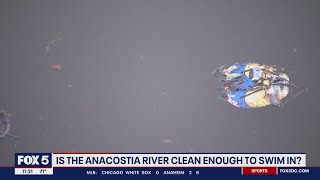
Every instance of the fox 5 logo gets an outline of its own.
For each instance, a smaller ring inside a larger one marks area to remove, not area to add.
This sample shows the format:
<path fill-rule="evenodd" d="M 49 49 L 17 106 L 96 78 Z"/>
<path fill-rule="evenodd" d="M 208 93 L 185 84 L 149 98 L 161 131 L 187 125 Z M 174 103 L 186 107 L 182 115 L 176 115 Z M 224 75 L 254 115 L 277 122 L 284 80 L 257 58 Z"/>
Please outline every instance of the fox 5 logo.
<path fill-rule="evenodd" d="M 16 153 L 15 156 L 15 167 L 52 167 L 52 154 L 50 153 Z"/>

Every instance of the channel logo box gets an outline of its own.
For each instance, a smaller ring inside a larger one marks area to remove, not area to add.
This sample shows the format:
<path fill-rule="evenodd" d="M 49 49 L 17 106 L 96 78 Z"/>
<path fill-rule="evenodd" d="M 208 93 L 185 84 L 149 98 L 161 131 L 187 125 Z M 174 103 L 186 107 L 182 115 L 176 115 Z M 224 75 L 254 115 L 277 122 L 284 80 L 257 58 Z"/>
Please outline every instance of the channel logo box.
<path fill-rule="evenodd" d="M 28 168 L 51 168 L 52 166 L 52 153 L 16 153 L 15 156 L 15 167 Z"/>

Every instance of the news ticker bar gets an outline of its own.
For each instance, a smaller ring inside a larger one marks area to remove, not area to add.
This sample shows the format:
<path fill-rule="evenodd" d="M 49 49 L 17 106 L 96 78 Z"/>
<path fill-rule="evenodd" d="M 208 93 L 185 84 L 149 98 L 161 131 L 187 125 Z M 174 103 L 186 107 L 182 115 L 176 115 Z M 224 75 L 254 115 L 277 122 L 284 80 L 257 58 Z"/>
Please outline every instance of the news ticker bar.
<path fill-rule="evenodd" d="M 189 173 L 197 175 L 204 171 L 205 168 L 234 168 L 241 170 L 241 174 L 246 175 L 254 174 L 265 175 L 276 175 L 279 173 L 289 173 L 282 169 L 277 169 L 283 167 L 302 168 L 306 167 L 306 154 L 300 153 L 282 153 L 270 154 L 266 153 L 262 154 L 255 153 L 249 154 L 238 153 L 234 154 L 229 153 L 225 154 L 213 153 L 206 154 L 200 153 L 177 153 L 173 154 L 165 153 L 158 153 L 154 154 L 148 153 L 141 154 L 135 153 L 128 153 L 124 154 L 116 153 L 15 153 L 15 175 L 54 175 L 54 170 L 69 169 L 73 172 L 71 169 L 82 169 L 85 171 L 98 175 L 110 175 L 112 168 L 115 168 L 117 172 L 128 173 L 130 174 L 134 169 L 138 170 L 132 172 L 145 175 L 148 173 L 147 172 L 157 176 L 165 172 L 175 172 L 185 174 Z M 297 173 L 308 173 L 300 169 Z M 197 171 L 187 171 L 188 168 L 195 169 Z M 177 172 L 177 168 L 183 169 Z M 149 170 L 154 168 L 159 170 Z M 164 171 L 163 169 L 169 169 L 168 171 Z M 94 169 L 91 171 L 87 169 Z"/>
<path fill-rule="evenodd" d="M 168 176 L 172 175 L 177 176 L 201 176 L 211 174 L 210 170 L 215 172 L 220 170 L 223 172 L 230 170 L 234 171 L 236 169 L 241 169 L 241 175 L 273 175 L 296 174 L 308 174 L 312 171 L 308 168 L 289 168 L 267 167 L 243 167 L 241 168 L 179 168 L 181 169 L 173 168 L 155 168 L 157 169 L 151 168 L 119 168 L 116 169 L 112 168 L 100 168 L 94 169 L 76 168 L 76 170 L 80 170 L 82 174 L 76 174 L 82 176 L 128 176 L 132 175 L 153 176 L 164 176 L 162 175 Z M 15 168 L 15 175 L 54 175 L 53 168 Z M 75 169 L 73 168 L 59 168 L 55 170 L 58 171 L 64 169 L 72 171 Z M 237 172 L 240 174 L 240 171 Z"/>

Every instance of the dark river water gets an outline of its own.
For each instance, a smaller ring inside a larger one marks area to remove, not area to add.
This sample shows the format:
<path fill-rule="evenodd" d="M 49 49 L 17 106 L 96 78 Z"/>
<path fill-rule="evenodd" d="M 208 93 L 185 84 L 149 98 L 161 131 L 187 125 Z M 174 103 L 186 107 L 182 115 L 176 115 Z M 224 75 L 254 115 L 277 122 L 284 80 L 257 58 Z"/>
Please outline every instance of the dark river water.
<path fill-rule="evenodd" d="M 20 138 L 8 137 L 0 142 L 0 166 L 13 166 L 14 152 L 198 152 L 211 153 L 248 152 L 307 153 L 307 165 L 316 166 L 320 165 L 319 125 L 319 84 L 318 77 L 320 45 L 320 2 L 315 0 L 304 1 L 286 0 L 273 1 L 263 0 L 196 0 L 95 0 L 89 1 L 55 0 L 31 0 L 27 1 L 5 0 L 0 2 L 0 77 L 1 81 L 0 96 L 0 108 L 11 114 L 11 134 Z M 275 108 L 265 108 L 253 110 L 239 109 L 219 99 L 218 84 L 215 80 L 209 78 L 209 72 L 212 65 L 224 64 L 231 65 L 236 62 L 248 61 L 276 65 L 288 69 L 291 81 L 309 88 L 308 93 L 301 95 L 281 109 Z"/>

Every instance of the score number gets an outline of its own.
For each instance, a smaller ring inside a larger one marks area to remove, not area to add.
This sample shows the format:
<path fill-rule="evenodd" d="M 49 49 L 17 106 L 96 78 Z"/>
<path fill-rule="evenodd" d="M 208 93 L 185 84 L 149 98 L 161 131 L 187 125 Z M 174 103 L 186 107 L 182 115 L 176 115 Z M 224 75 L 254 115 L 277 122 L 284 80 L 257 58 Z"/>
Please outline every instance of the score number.
<path fill-rule="evenodd" d="M 195 174 L 198 175 L 201 173 L 199 171 L 195 171 Z M 193 171 L 189 171 L 189 175 L 192 175 Z"/>

